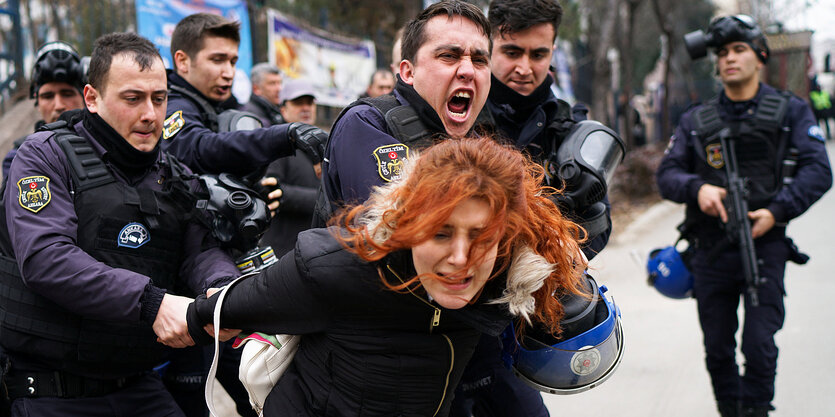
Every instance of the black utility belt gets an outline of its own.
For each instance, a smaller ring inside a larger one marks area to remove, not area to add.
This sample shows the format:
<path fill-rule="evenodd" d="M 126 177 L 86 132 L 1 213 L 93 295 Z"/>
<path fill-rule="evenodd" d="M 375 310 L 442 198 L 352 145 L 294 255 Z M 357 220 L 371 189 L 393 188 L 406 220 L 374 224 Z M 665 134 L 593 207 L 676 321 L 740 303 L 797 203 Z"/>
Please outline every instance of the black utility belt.
<path fill-rule="evenodd" d="M 60 398 L 86 398 L 103 396 L 117 391 L 139 380 L 145 374 L 140 374 L 114 379 L 100 379 L 84 377 L 60 371 L 51 371 L 30 372 L 19 370 L 10 370 L 5 377 L 5 383 L 9 398 L 13 400 L 19 398 L 55 397 Z"/>

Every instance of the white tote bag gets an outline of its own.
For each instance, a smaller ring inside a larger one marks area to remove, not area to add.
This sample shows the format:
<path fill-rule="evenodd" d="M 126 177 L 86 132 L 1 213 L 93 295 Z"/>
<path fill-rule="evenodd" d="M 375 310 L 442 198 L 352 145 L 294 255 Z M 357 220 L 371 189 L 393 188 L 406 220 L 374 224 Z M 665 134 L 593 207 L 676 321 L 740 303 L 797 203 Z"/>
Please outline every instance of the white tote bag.
<path fill-rule="evenodd" d="M 241 362 L 239 368 L 239 378 L 248 393 L 250 404 L 259 416 L 263 416 L 263 407 L 267 396 L 291 362 L 297 349 L 301 337 L 297 335 L 269 335 L 262 333 L 254 333 L 245 337 L 239 336 L 235 343 L 234 348 L 243 348 Z M 215 331 L 214 356 L 206 382 L 205 395 L 207 406 L 212 415 L 218 416 L 214 406 L 214 400 L 213 395 L 215 387 L 220 342 L 218 338 L 221 307 L 227 291 L 238 282 L 257 273 L 257 271 L 242 276 L 226 286 L 222 289 L 215 307 L 213 321 Z"/>

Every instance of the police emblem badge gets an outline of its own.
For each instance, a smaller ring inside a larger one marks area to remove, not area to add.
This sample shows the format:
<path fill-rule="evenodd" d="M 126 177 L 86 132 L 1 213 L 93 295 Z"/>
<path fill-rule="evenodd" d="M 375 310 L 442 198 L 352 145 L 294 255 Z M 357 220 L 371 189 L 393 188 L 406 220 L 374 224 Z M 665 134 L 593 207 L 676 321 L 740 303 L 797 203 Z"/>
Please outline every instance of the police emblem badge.
<path fill-rule="evenodd" d="M 35 213 L 39 212 L 42 209 L 51 201 L 51 193 L 49 189 L 49 178 L 45 176 L 28 176 L 20 179 L 17 183 L 19 191 L 19 204 L 24 208 Z"/>
<path fill-rule="evenodd" d="M 168 139 L 172 137 L 181 130 L 185 123 L 182 113 L 182 111 L 177 111 L 171 115 L 164 121 L 163 132 L 163 139 Z"/>
<path fill-rule="evenodd" d="M 712 167 L 716 169 L 720 169 L 724 167 L 724 161 L 722 151 L 721 144 L 710 144 L 705 147 L 706 153 L 706 160 L 708 164 Z"/>
<path fill-rule="evenodd" d="M 400 144 L 392 144 L 379 147 L 373 152 L 377 162 L 379 175 L 384 181 L 389 182 L 399 179 L 402 173 L 403 165 L 403 160 L 408 159 L 408 153 L 409 149 L 406 145 Z"/>
<path fill-rule="evenodd" d="M 132 222 L 123 227 L 119 234 L 117 241 L 117 245 L 120 247 L 134 248 L 134 249 L 139 247 L 150 241 L 150 235 L 146 227 L 140 223 Z"/>
<path fill-rule="evenodd" d="M 570 368 L 572 372 L 579 376 L 582 376 L 590 374 L 598 368 L 601 362 L 601 353 L 595 348 L 584 350 L 580 350 L 572 356 L 570 363 Z"/>

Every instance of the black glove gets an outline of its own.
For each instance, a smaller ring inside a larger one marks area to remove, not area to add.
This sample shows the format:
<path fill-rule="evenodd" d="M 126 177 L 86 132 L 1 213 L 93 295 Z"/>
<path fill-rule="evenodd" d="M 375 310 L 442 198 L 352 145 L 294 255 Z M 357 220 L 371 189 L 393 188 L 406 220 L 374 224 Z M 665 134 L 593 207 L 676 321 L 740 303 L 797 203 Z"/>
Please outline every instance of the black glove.
<path fill-rule="evenodd" d="M 320 128 L 310 125 L 297 122 L 289 124 L 288 131 L 288 135 L 293 145 L 298 149 L 306 153 L 314 164 L 322 162 L 325 152 L 325 148 L 328 138 L 328 134 Z"/>

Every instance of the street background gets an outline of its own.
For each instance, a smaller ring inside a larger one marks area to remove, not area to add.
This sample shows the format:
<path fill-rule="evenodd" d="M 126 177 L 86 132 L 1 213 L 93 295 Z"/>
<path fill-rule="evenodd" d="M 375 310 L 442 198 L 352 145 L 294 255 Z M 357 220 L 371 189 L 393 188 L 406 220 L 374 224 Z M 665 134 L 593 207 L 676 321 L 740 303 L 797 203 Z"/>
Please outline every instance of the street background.
<path fill-rule="evenodd" d="M 615 224 L 615 234 L 607 247 L 591 262 L 592 272 L 599 282 L 609 288 L 608 296 L 613 297 L 622 312 L 625 346 L 624 359 L 616 373 L 600 386 L 584 393 L 569 396 L 543 395 L 553 417 L 578 417 L 608 415 L 620 417 L 694 417 L 717 416 L 708 374 L 705 368 L 701 334 L 694 299 L 676 300 L 665 298 L 647 284 L 645 266 L 647 254 L 653 248 L 672 244 L 678 235 L 674 227 L 684 219 L 684 206 L 663 201 L 651 207 L 627 226 Z M 831 301 L 835 288 L 832 272 L 835 268 L 835 221 L 830 217 L 835 211 L 835 194 L 831 190 L 805 214 L 791 223 L 788 232 L 800 249 L 812 257 L 806 265 L 786 264 L 786 317 L 784 328 L 776 336 L 779 353 L 773 417 L 812 417 L 835 416 L 835 333 L 833 329 L 835 314 Z M 835 155 L 835 145 L 831 140 L 827 146 L 831 161 Z M 634 258 L 633 251 L 640 256 L 640 266 Z"/>

